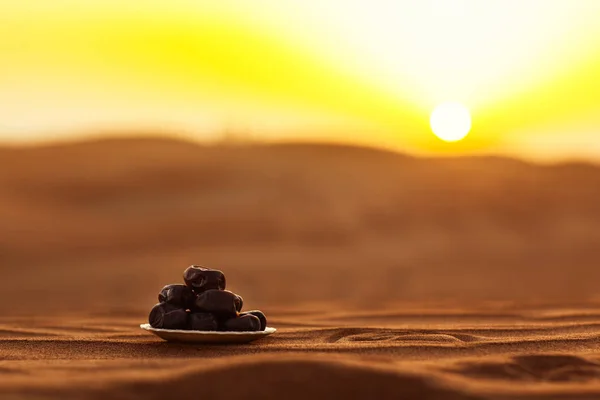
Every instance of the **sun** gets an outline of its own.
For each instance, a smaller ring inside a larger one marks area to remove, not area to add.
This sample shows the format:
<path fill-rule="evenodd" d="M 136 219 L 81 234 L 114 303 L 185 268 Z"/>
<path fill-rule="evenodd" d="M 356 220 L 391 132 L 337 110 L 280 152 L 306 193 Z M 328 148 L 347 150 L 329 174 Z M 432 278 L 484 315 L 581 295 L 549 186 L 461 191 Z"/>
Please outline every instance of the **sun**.
<path fill-rule="evenodd" d="M 433 133 L 442 140 L 448 142 L 456 142 L 465 138 L 468 134 L 471 128 L 471 116 L 469 111 L 463 104 L 452 102 L 447 102 L 438 105 L 431 114 L 430 123 Z"/>

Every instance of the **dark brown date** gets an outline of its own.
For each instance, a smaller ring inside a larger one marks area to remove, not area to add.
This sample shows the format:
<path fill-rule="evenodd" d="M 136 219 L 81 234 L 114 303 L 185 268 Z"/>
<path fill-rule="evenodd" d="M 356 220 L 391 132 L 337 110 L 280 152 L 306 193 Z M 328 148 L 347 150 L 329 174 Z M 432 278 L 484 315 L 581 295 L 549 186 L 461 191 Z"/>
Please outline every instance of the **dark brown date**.
<path fill-rule="evenodd" d="M 163 302 L 168 303 L 183 309 L 188 309 L 194 306 L 195 299 L 195 295 L 191 288 L 185 285 L 179 284 L 172 284 L 164 287 L 159 294 L 158 297 L 159 302 Z"/>
<path fill-rule="evenodd" d="M 153 307 L 149 315 L 149 323 L 153 328 L 162 329 L 186 329 L 188 325 L 188 313 L 183 309 L 167 303 L 159 303 Z"/>
<path fill-rule="evenodd" d="M 206 312 L 216 314 L 220 317 L 234 317 L 237 313 L 238 309 L 241 309 L 241 304 L 242 302 L 241 297 L 229 291 L 215 290 L 207 290 L 197 296 L 195 303 L 194 311 Z"/>
<path fill-rule="evenodd" d="M 259 318 L 251 314 L 246 314 L 235 318 L 231 318 L 223 321 L 219 327 L 221 331 L 236 331 L 240 332 L 253 331 L 259 331 L 261 326 Z"/>
<path fill-rule="evenodd" d="M 186 285 L 192 289 L 197 295 L 207 290 L 225 290 L 226 286 L 226 280 L 225 276 L 221 271 L 205 268 L 198 266 L 192 265 L 185 270 L 183 276 Z"/>
<path fill-rule="evenodd" d="M 243 306 L 243 298 L 239 295 L 235 294 L 236 297 L 234 301 L 235 303 L 236 311 L 239 312 L 242 310 Z"/>
<path fill-rule="evenodd" d="M 253 315 L 259 319 L 260 323 L 260 330 L 263 331 L 266 329 L 267 325 L 267 321 L 266 317 L 263 312 L 262 312 L 258 310 L 251 310 L 253 311 L 248 311 L 240 314 L 240 316 L 247 315 Z"/>
<path fill-rule="evenodd" d="M 189 329 L 199 331 L 217 331 L 218 327 L 217 321 L 213 315 L 209 313 L 191 313 L 189 317 Z"/>

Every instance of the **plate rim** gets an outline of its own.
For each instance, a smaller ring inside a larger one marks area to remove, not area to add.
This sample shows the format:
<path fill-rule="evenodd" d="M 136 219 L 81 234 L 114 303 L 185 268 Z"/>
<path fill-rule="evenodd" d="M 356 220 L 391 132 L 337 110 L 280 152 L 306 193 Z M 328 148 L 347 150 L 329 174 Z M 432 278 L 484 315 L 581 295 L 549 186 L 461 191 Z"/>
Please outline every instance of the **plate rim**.
<path fill-rule="evenodd" d="M 275 333 L 278 329 L 271 327 L 266 327 L 264 331 L 210 331 L 188 330 L 184 330 L 164 329 L 154 328 L 148 323 L 143 323 L 145 324 L 140 324 L 140 328 L 147 331 L 152 332 L 157 332 L 172 333 L 192 335 L 219 335 L 223 336 L 238 335 L 254 335 L 258 336 L 265 335 L 269 335 Z"/>

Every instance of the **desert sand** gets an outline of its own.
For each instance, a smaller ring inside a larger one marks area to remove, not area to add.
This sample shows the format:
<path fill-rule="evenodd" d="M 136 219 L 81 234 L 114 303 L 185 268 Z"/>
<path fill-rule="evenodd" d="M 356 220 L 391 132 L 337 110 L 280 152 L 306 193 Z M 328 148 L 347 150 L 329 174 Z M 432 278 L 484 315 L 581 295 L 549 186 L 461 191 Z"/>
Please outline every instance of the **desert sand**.
<path fill-rule="evenodd" d="M 578 163 L 540 165 L 496 157 L 422 159 L 374 149 L 322 144 L 221 145 L 205 146 L 165 139 L 127 139 L 29 147 L 0 148 L 0 262 L 2 277 L 0 312 L 0 399 L 267 398 L 439 398 L 443 399 L 600 398 L 600 167 Z M 245 309 L 262 309 L 278 333 L 247 345 L 188 345 L 167 343 L 139 329 L 163 284 L 180 282 L 183 269 L 194 262 L 225 271 L 229 289 L 244 295 Z"/>

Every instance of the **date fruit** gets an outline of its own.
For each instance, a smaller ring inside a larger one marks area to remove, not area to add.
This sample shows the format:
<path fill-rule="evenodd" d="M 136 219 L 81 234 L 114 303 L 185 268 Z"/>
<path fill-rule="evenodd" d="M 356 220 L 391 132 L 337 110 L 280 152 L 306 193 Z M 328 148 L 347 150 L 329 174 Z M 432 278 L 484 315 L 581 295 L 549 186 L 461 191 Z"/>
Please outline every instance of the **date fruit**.
<path fill-rule="evenodd" d="M 225 290 L 226 286 L 226 280 L 225 276 L 221 271 L 205 268 L 198 266 L 192 265 L 185 270 L 183 276 L 185 284 L 193 290 L 197 295 L 207 290 Z"/>
<path fill-rule="evenodd" d="M 195 303 L 194 311 L 198 311 L 212 313 L 219 315 L 219 316 L 230 317 L 236 316 L 239 309 L 241 309 L 242 302 L 241 297 L 229 291 L 215 290 L 207 290 L 197 296 Z"/>
<path fill-rule="evenodd" d="M 255 316 L 259 319 L 260 323 L 260 330 L 263 331 L 266 329 L 267 325 L 267 321 L 266 317 L 264 313 L 258 310 L 251 310 L 240 314 L 240 316 L 246 315 L 250 314 Z"/>
<path fill-rule="evenodd" d="M 188 313 L 183 309 L 167 303 L 159 303 L 153 307 L 149 315 L 149 323 L 153 328 L 162 329 L 187 329 L 188 323 Z"/>
<path fill-rule="evenodd" d="M 191 313 L 189 317 L 189 329 L 199 331 L 217 331 L 218 327 L 217 321 L 213 315 L 209 313 Z"/>
<path fill-rule="evenodd" d="M 159 302 L 163 302 L 171 304 L 180 308 L 187 309 L 193 307 L 195 300 L 195 295 L 192 290 L 188 286 L 181 284 L 172 284 L 164 287 L 159 294 L 158 297 Z"/>
<path fill-rule="evenodd" d="M 234 301 L 235 303 L 236 311 L 239 312 L 242 310 L 243 306 L 243 298 L 239 295 L 235 294 L 236 297 Z"/>
<path fill-rule="evenodd" d="M 251 314 L 246 314 L 235 318 L 231 318 L 226 320 L 222 322 L 220 327 L 219 327 L 221 331 L 260 331 L 261 325 L 259 318 Z"/>
<path fill-rule="evenodd" d="M 150 324 L 153 328 L 161 329 L 205 331 L 226 331 L 241 332 L 264 331 L 267 326 L 267 319 L 262 311 L 256 310 L 241 312 L 244 304 L 243 297 L 226 289 L 226 278 L 222 271 L 206 268 L 197 265 L 193 265 L 184 270 L 183 276 L 185 284 L 172 284 L 164 286 L 158 295 L 159 303 L 152 308 L 148 318 Z"/>

